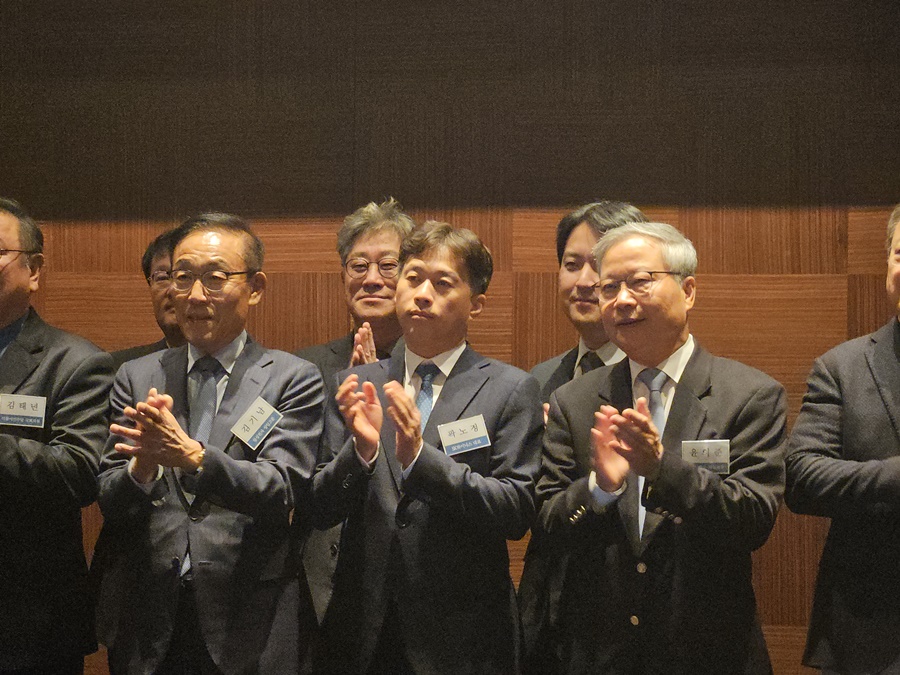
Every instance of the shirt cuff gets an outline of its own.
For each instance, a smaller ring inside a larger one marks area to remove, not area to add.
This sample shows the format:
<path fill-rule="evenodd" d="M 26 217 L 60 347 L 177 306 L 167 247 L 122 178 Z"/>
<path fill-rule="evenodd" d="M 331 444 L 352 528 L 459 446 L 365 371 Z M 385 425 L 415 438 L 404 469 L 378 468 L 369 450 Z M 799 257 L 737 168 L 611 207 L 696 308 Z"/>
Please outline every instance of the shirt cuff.
<path fill-rule="evenodd" d="M 622 486 L 617 490 L 613 492 L 607 492 L 598 486 L 595 472 L 592 470 L 589 475 L 588 486 L 594 501 L 600 506 L 605 506 L 617 500 L 624 492 L 627 486 L 627 480 L 623 482 Z"/>
<path fill-rule="evenodd" d="M 373 473 L 376 462 L 380 453 L 381 446 L 380 441 L 377 447 L 376 452 L 371 461 L 368 462 L 361 456 L 356 448 L 356 439 L 352 438 L 353 442 L 354 452 L 358 460 L 369 473 Z"/>
<path fill-rule="evenodd" d="M 402 471 L 401 475 L 403 480 L 407 479 L 413 468 L 424 446 L 424 441 L 420 441 L 420 444 L 418 448 L 415 456 L 408 466 L 404 469 Z"/>
<path fill-rule="evenodd" d="M 133 472 L 136 461 L 136 457 L 132 457 L 129 461 L 127 468 L 127 473 L 134 483 L 136 485 L 147 494 L 150 494 L 156 482 L 157 482 L 163 477 L 163 467 L 158 464 L 156 475 L 154 479 L 146 483 L 142 483 L 137 480 L 134 475 Z"/>

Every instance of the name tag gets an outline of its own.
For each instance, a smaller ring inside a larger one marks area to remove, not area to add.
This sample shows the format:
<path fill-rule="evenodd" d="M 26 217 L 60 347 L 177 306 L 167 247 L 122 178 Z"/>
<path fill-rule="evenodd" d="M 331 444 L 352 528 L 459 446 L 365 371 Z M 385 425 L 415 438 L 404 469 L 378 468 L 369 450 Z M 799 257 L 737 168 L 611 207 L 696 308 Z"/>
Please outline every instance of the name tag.
<path fill-rule="evenodd" d="M 730 440 L 725 439 L 682 441 L 682 459 L 686 462 L 719 474 L 728 474 L 730 470 Z"/>
<path fill-rule="evenodd" d="M 258 397 L 231 429 L 232 433 L 247 444 L 251 449 L 255 450 L 284 416 L 262 398 Z"/>
<path fill-rule="evenodd" d="M 46 397 L 37 396 L 2 394 L 0 398 L 0 424 L 4 425 L 43 428 L 45 420 Z"/>
<path fill-rule="evenodd" d="M 444 424 L 438 426 L 438 430 L 445 453 L 450 456 L 480 448 L 489 447 L 491 443 L 487 432 L 483 414 Z"/>

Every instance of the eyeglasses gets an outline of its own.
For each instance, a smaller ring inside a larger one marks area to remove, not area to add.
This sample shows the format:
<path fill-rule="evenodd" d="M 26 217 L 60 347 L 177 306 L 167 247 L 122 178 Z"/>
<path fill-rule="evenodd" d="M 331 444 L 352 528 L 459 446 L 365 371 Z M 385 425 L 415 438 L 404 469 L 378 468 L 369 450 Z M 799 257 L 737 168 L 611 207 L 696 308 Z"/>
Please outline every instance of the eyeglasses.
<path fill-rule="evenodd" d="M 199 280 L 206 291 L 213 293 L 221 292 L 232 276 L 256 274 L 254 270 L 249 270 L 228 272 L 217 270 L 209 271 L 199 275 L 189 270 L 180 269 L 171 271 L 171 278 L 174 288 L 178 291 L 183 292 L 190 291 L 193 287 L 196 281 Z"/>
<path fill-rule="evenodd" d="M 348 261 L 345 265 L 345 269 L 347 273 L 351 278 L 358 279 L 364 278 L 372 265 L 376 265 L 379 273 L 384 278 L 393 278 L 397 276 L 399 272 L 399 259 L 392 257 L 386 257 L 376 261 L 371 262 L 364 258 L 355 258 Z"/>
<path fill-rule="evenodd" d="M 12 253 L 21 254 L 32 255 L 38 252 L 33 250 L 11 249 L 0 249 L 0 258 L 3 258 Z"/>
<path fill-rule="evenodd" d="M 609 301 L 617 298 L 623 283 L 631 295 L 638 297 L 648 295 L 657 281 L 653 275 L 664 275 L 668 274 L 679 276 L 675 271 L 640 271 L 632 274 L 621 280 L 608 279 L 602 280 L 593 286 L 596 293 L 602 300 Z"/>
<path fill-rule="evenodd" d="M 170 284 L 172 280 L 172 275 L 171 271 L 165 270 L 158 270 L 151 273 L 147 280 L 150 285 L 160 286 Z"/>

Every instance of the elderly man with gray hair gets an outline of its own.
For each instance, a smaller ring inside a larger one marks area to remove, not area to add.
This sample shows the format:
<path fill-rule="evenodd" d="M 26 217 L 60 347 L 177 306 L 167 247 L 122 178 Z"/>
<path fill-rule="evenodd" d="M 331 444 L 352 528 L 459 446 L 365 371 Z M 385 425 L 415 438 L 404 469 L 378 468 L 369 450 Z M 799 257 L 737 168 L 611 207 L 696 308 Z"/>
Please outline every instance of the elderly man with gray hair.
<path fill-rule="evenodd" d="M 605 331 L 628 358 L 615 365 L 596 369 L 559 388 L 551 397 L 541 473 L 537 485 L 540 525 L 550 538 L 555 564 L 547 565 L 545 604 L 535 606 L 542 644 L 529 650 L 531 672 L 719 675 L 723 673 L 768 674 L 772 671 L 757 615 L 751 579 L 751 553 L 769 537 L 783 493 L 786 401 L 784 388 L 759 370 L 706 352 L 689 332 L 688 317 L 696 298 L 696 253 L 691 242 L 669 224 L 633 223 L 608 231 L 593 249 L 599 272 L 597 291 Z"/>

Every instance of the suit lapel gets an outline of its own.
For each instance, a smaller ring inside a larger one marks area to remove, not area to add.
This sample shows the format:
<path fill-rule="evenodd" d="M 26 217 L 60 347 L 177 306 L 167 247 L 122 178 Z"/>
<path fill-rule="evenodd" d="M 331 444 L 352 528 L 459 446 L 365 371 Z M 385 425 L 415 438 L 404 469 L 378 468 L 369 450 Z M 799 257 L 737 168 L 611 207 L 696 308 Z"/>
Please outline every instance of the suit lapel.
<path fill-rule="evenodd" d="M 895 433 L 900 440 L 900 420 L 898 416 L 900 412 L 900 323 L 895 319 L 871 335 L 871 341 L 866 353 L 867 361 L 874 380 L 884 404 Z"/>
<path fill-rule="evenodd" d="M 707 409 L 703 399 L 710 394 L 712 357 L 696 343 L 694 352 L 685 368 L 680 381 L 675 387 L 674 396 L 668 415 L 662 440 L 666 452 L 680 453 L 682 441 L 700 438 L 700 433 L 707 419 Z M 648 511 L 646 517 L 641 543 L 643 551 L 650 541 L 659 525 L 664 520 L 662 516 Z"/>
<path fill-rule="evenodd" d="M 187 392 L 187 345 L 178 348 L 170 349 L 160 353 L 160 362 L 163 374 L 163 381 L 158 388 L 160 392 L 170 395 L 173 399 L 173 414 L 184 430 L 189 429 L 188 418 L 188 412 L 189 408 Z M 139 396 L 142 392 L 136 392 Z"/>
<path fill-rule="evenodd" d="M 381 438 L 382 450 L 397 492 L 401 494 L 402 476 L 402 468 L 396 458 L 396 444 L 395 427 L 387 415 L 387 409 L 389 402 L 383 392 L 383 385 L 387 382 L 393 380 L 403 384 L 405 376 L 405 348 L 402 344 L 395 347 L 389 360 L 380 361 L 370 367 L 374 370 L 371 380 L 375 386 L 384 411 L 384 421 L 382 425 Z"/>
<path fill-rule="evenodd" d="M 44 324 L 32 309 L 29 313 L 17 337 L 8 346 L 0 360 L 0 393 L 6 394 L 13 393 L 24 383 L 27 378 L 38 366 L 44 357 L 43 332 Z"/>
<path fill-rule="evenodd" d="M 423 439 L 436 447 L 442 447 L 438 430 L 439 425 L 458 420 L 466 410 L 470 403 L 488 379 L 487 369 L 488 361 L 467 346 L 454 366 L 442 389 L 423 433 Z M 478 414 L 473 409 L 472 414 Z"/>
<path fill-rule="evenodd" d="M 267 379 L 264 368 L 273 362 L 263 348 L 248 339 L 247 343 L 235 363 L 228 381 L 223 398 L 213 422 L 208 444 L 225 450 L 228 446 L 232 436 L 231 428 L 259 396 Z"/>
<path fill-rule="evenodd" d="M 543 388 L 542 393 L 544 400 L 548 400 L 551 393 L 574 378 L 574 369 L 576 364 L 578 353 L 578 348 L 577 346 L 563 356 L 559 365 L 554 371 Z"/>

